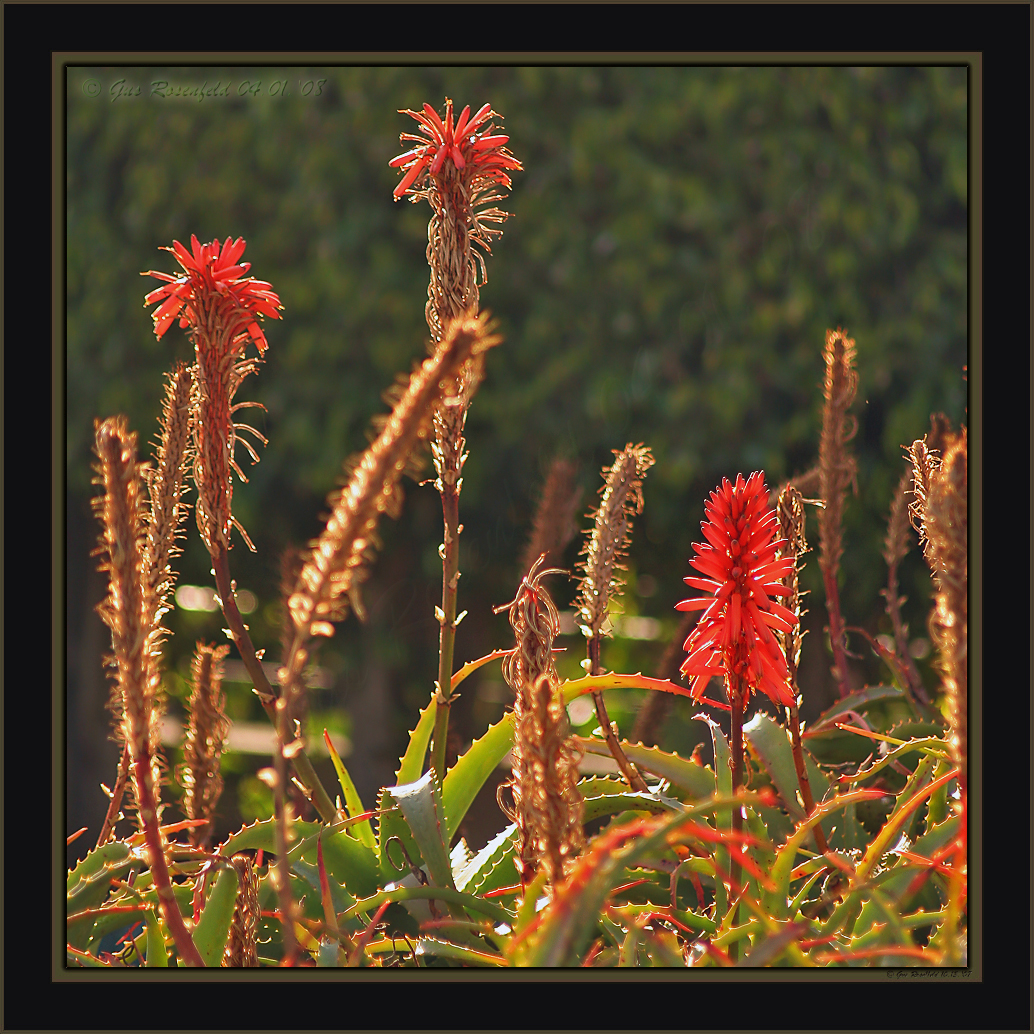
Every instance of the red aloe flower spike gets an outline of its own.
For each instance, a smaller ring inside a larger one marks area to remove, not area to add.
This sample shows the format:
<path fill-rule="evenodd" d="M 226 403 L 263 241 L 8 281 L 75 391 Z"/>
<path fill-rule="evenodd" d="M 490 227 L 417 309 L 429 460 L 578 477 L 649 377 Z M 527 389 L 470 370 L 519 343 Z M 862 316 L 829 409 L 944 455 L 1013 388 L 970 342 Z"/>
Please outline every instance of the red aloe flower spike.
<path fill-rule="evenodd" d="M 144 273 L 165 282 L 145 297 L 145 305 L 161 303 L 152 314 L 156 336 L 160 339 L 178 317 L 181 327 L 188 328 L 195 348 L 197 377 L 191 405 L 196 454 L 194 476 L 199 492 L 197 515 L 202 535 L 211 552 L 219 545 L 228 549 L 230 528 L 239 525 L 233 517 L 231 471 L 245 479 L 234 459 L 234 446 L 241 440 L 255 459 L 254 449 L 236 433 L 246 429 L 263 440 L 251 427 L 233 422 L 234 396 L 244 378 L 256 370 L 268 343 L 258 321 L 262 317 L 279 318 L 280 300 L 268 282 L 241 277 L 251 269 L 250 263 L 240 261 L 247 243 L 241 238 L 203 244 L 192 234 L 190 252 L 177 240 L 168 250 L 175 256 L 184 273 L 179 277 L 155 271 Z M 248 342 L 254 342 L 260 358 L 245 358 Z"/>
<path fill-rule="evenodd" d="M 689 654 L 680 669 L 685 676 L 693 676 L 692 692 L 699 700 L 709 679 L 716 674 L 743 679 L 751 691 L 761 690 L 778 704 L 794 704 L 785 657 L 772 629 L 785 633 L 798 623 L 797 615 L 771 598 L 788 593 L 782 581 L 793 562 L 792 557 L 776 560 L 777 552 L 785 543 L 777 537 L 779 519 L 770 505 L 762 471 L 753 473 L 747 481 L 739 474 L 734 485 L 726 478 L 705 503 L 706 521 L 700 525 L 706 541 L 693 547 L 697 555 L 689 564 L 707 577 L 686 577 L 685 583 L 713 595 L 681 601 L 675 608 L 681 611 L 703 610 L 696 627 L 683 645 Z M 745 709 L 747 693 L 739 702 Z"/>
<path fill-rule="evenodd" d="M 389 161 L 389 166 L 406 170 L 404 176 L 392 193 L 396 200 L 409 193 L 415 199 L 422 196 L 424 188 L 413 189 L 426 171 L 440 189 L 444 187 L 445 167 L 449 162 L 463 177 L 468 197 L 474 197 L 486 187 L 493 184 L 508 188 L 512 184 L 504 169 L 522 169 L 521 165 L 504 147 L 509 138 L 503 135 L 491 135 L 491 126 L 482 137 L 475 137 L 475 131 L 496 114 L 487 103 L 470 119 L 470 105 L 464 107 L 455 123 L 452 99 L 446 99 L 445 119 L 441 117 L 430 104 L 425 103 L 421 112 L 401 108 L 398 113 L 410 115 L 416 120 L 423 136 L 407 133 L 400 134 L 400 141 L 410 141 L 418 145 Z"/>

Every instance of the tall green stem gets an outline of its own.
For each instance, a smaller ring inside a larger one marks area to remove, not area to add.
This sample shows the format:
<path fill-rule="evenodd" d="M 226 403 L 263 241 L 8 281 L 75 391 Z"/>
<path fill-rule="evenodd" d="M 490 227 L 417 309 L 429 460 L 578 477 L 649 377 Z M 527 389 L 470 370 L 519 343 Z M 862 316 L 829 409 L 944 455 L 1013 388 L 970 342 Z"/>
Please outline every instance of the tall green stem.
<path fill-rule="evenodd" d="M 439 667 L 437 685 L 437 706 L 432 746 L 431 765 L 439 781 L 444 779 L 447 759 L 446 752 L 452 697 L 451 681 L 454 658 L 457 598 L 457 585 L 459 577 L 459 537 L 461 530 L 459 523 L 459 487 L 442 479 L 441 495 L 443 511 L 444 537 L 441 552 L 443 563 L 442 603 L 438 616 L 440 627 Z"/>

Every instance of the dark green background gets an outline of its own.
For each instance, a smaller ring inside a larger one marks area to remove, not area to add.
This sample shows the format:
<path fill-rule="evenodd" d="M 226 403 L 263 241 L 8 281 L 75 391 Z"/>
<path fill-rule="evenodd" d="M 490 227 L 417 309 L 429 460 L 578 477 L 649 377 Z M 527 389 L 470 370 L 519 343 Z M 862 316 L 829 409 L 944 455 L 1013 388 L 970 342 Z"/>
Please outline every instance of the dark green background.
<path fill-rule="evenodd" d="M 494 248 L 481 298 L 506 340 L 491 356 L 468 422 L 459 607 L 470 611 L 457 634 L 458 663 L 511 643 L 509 624 L 489 609 L 512 598 L 543 474 L 558 453 L 579 462 L 588 507 L 612 449 L 643 441 L 658 460 L 645 481 L 646 512 L 636 520 L 624 610 L 660 618 L 670 639 L 706 494 L 724 477 L 764 468 L 770 487 L 814 464 L 817 454 L 825 330 L 842 325 L 858 343 L 859 494 L 847 506 L 841 598 L 847 622 L 884 632 L 882 545 L 890 496 L 902 470 L 901 447 L 924 434 L 932 410 L 965 421 L 967 342 L 967 73 L 965 68 L 552 68 L 132 68 L 69 68 L 67 86 L 68 830 L 89 824 L 94 839 L 106 804 L 96 784 L 114 778 L 101 657 L 111 640 L 92 610 L 105 591 L 90 554 L 98 531 L 89 510 L 93 419 L 122 412 L 149 452 L 160 404 L 162 373 L 191 350 L 178 326 L 157 343 L 141 299 L 157 284 L 139 271 L 176 268 L 162 245 L 242 235 L 254 276 L 271 281 L 284 303 L 283 322 L 267 321 L 268 361 L 237 395 L 267 407 L 247 412 L 271 442 L 234 496 L 234 508 L 259 550 L 252 556 L 238 538 L 231 559 L 236 579 L 261 601 L 249 620 L 257 645 L 278 656 L 279 563 L 285 548 L 313 537 L 345 457 L 362 448 L 386 387 L 424 354 L 427 206 L 392 201 L 399 133 L 415 127 L 397 108 L 492 103 L 525 170 L 515 174 L 504 235 Z M 318 656 L 336 684 L 312 695 L 312 710 L 354 742 L 349 766 L 366 802 L 391 773 L 436 672 L 441 510 L 433 487 L 408 484 L 401 521 L 382 525 L 384 543 L 364 592 L 370 623 L 348 620 Z M 803 577 L 811 610 L 801 674 L 807 719 L 833 699 L 816 556 L 810 553 Z M 502 714 L 497 666 L 467 683 L 455 712 L 461 746 Z M 169 690 L 179 694 L 195 638 L 220 639 L 220 617 L 177 611 L 170 615 Z M 227 758 L 221 830 L 257 809 L 255 758 Z M 901 572 L 912 636 L 924 636 L 930 586 L 917 549 Z M 651 673 L 666 643 L 613 640 L 603 654 L 607 667 Z M 688 751 L 705 730 L 680 699 L 664 729 L 664 747 Z M 212 584 L 191 514 L 180 581 Z M 889 677 L 856 636 L 852 678 L 860 685 Z M 484 841 L 503 821 L 491 802 L 472 818 L 471 839 Z M 157 97 L 153 82 L 226 91 L 230 96 Z M 261 717 L 243 687 L 230 685 L 232 715 Z M 614 694 L 614 709 L 627 733 L 638 699 Z M 572 637 L 560 668 L 574 675 L 583 644 Z M 556 584 L 558 606 L 569 608 L 574 587 Z M 655 581 L 652 595 L 634 591 L 642 574 Z"/>

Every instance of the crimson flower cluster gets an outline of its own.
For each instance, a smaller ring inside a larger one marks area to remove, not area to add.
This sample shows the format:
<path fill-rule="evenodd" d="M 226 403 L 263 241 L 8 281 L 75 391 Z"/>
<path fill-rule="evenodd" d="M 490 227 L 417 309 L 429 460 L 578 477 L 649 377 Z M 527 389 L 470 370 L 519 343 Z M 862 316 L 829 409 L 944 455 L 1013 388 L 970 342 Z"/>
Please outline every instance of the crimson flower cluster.
<path fill-rule="evenodd" d="M 145 295 L 145 306 L 162 302 L 152 314 L 156 335 L 159 340 L 178 316 L 181 328 L 192 327 L 195 332 L 218 337 L 239 345 L 244 334 L 250 336 L 262 354 L 268 346 L 264 334 L 255 317 L 259 315 L 279 318 L 280 300 L 269 283 L 241 276 L 250 269 L 250 262 L 239 262 L 247 244 L 242 237 L 234 241 L 228 236 L 221 246 L 218 240 L 202 246 L 192 234 L 190 252 L 178 240 L 169 248 L 163 248 L 174 255 L 186 275 L 177 276 L 153 270 L 141 274 L 165 281 L 165 285 Z"/>
<path fill-rule="evenodd" d="M 681 611 L 704 610 L 697 625 L 683 646 L 689 654 L 680 669 L 685 676 L 693 676 L 692 693 L 699 700 L 711 676 L 724 676 L 729 684 L 737 678 L 752 691 L 761 690 L 778 704 L 793 705 L 795 701 L 782 648 L 773 631 L 788 632 L 799 622 L 797 615 L 771 598 L 791 592 L 782 582 L 794 564 L 793 556 L 776 559 L 777 552 L 786 542 L 776 538 L 779 517 L 771 507 L 763 472 L 755 472 L 746 481 L 740 473 L 734 485 L 726 478 L 705 504 L 706 521 L 700 525 L 706 541 L 693 547 L 698 555 L 689 564 L 706 577 L 685 577 L 684 582 L 711 595 L 682 601 L 674 609 Z M 737 693 L 734 698 L 745 710 L 748 692 Z"/>
<path fill-rule="evenodd" d="M 505 135 L 491 135 L 491 128 L 484 125 L 491 116 L 501 117 L 485 103 L 471 119 L 469 105 L 464 107 L 454 125 L 453 116 L 453 102 L 447 98 L 445 120 L 426 102 L 421 113 L 406 109 L 399 111 L 416 119 L 423 136 L 406 133 L 400 134 L 400 141 L 415 141 L 419 145 L 389 161 L 391 167 L 405 169 L 405 174 L 393 192 L 395 201 L 407 194 L 417 194 L 414 186 L 426 169 L 432 178 L 439 176 L 444 164 L 449 161 L 477 189 L 492 183 L 509 188 L 511 181 L 505 170 L 522 170 L 521 164 L 504 146 L 510 138 Z M 475 131 L 483 127 L 481 135 Z"/>

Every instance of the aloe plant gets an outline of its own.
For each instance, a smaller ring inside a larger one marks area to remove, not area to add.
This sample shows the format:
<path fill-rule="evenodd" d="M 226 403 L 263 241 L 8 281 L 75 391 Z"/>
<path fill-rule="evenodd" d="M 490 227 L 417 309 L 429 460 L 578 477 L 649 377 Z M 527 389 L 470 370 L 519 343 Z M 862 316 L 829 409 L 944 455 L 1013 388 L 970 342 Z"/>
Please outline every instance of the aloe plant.
<path fill-rule="evenodd" d="M 948 438 L 944 459 L 923 439 L 910 449 L 914 473 L 901 481 L 888 535 L 888 614 L 900 634 L 895 568 L 906 550 L 905 493 L 923 533 L 938 592 L 935 611 L 945 682 L 928 692 L 896 640 L 878 645 L 892 675 L 887 684 L 852 689 L 846 684 L 846 627 L 835 588 L 851 459 L 854 341 L 830 331 L 817 500 L 803 498 L 804 479 L 783 488 L 773 508 L 762 471 L 726 480 L 710 497 L 689 584 L 705 594 L 677 608 L 702 611 L 687 640 L 682 682 L 605 669 L 606 643 L 631 516 L 644 510 L 643 477 L 656 460 L 644 444 L 614 451 L 584 549 L 578 608 L 588 646 L 584 677 L 562 680 L 552 660 L 559 619 L 544 578 L 565 573 L 545 566 L 547 554 L 568 537 L 574 493 L 553 486 L 534 523 L 542 551 L 531 557 L 509 609 L 514 642 L 486 644 L 482 658 L 455 665 L 464 420 L 491 348 L 501 343 L 479 301 L 488 247 L 505 215 L 493 205 L 521 167 L 494 126 L 491 105 L 457 114 L 447 99 L 444 116 L 425 104 L 410 149 L 390 163 L 405 171 L 394 196 L 430 202 L 428 319 L 432 353 L 395 391 L 391 413 L 329 501 L 330 514 L 287 594 L 284 655 L 274 685 L 240 615 L 229 564 L 230 535 L 252 542 L 231 512 L 235 448 L 252 429 L 235 421 L 237 392 L 269 347 L 262 320 L 281 317 L 280 299 L 269 284 L 247 277 L 243 239 L 171 247 L 183 273 L 150 272 L 164 283 L 147 297 L 159 339 L 178 321 L 195 343 L 195 364 L 172 371 L 154 467 L 137 460 L 135 437 L 118 417 L 97 424 L 102 559 L 111 587 L 102 610 L 113 636 L 113 707 L 124 751 L 108 814 L 94 847 L 66 876 L 66 960 L 69 967 L 725 967 L 957 966 L 967 964 L 965 430 Z M 401 476 L 422 440 L 431 444 L 443 506 L 443 587 L 439 659 L 392 782 L 366 803 L 328 733 L 323 733 L 338 785 L 324 787 L 311 763 L 301 723 L 305 669 L 317 642 L 362 605 L 358 589 L 374 557 L 379 516 L 399 512 Z M 196 492 L 195 512 L 232 642 L 276 731 L 276 748 L 262 776 L 275 793 L 272 813 L 211 844 L 226 727 L 219 685 L 224 648 L 198 643 L 187 765 L 174 773 L 162 765 L 158 743 L 163 628 L 188 472 Z M 805 552 L 805 506 L 818 505 L 836 702 L 806 729 L 799 721 L 800 596 L 796 577 Z M 688 697 L 710 733 L 712 763 L 621 738 L 603 701 L 613 690 Z M 448 750 L 450 706 L 465 678 L 499 661 L 516 705 L 455 757 Z M 457 836 L 478 794 L 508 758 L 514 775 L 501 789 L 499 830 L 480 850 Z M 573 735 L 566 708 L 581 696 L 590 696 L 601 726 L 590 736 Z M 185 788 L 186 819 L 169 822 L 161 790 L 174 778 Z M 310 800 L 317 819 L 301 821 L 287 792 L 293 782 Z M 617 775 L 589 775 L 582 764 L 590 755 L 613 758 Z M 759 689 L 778 713 L 751 708 Z"/>

